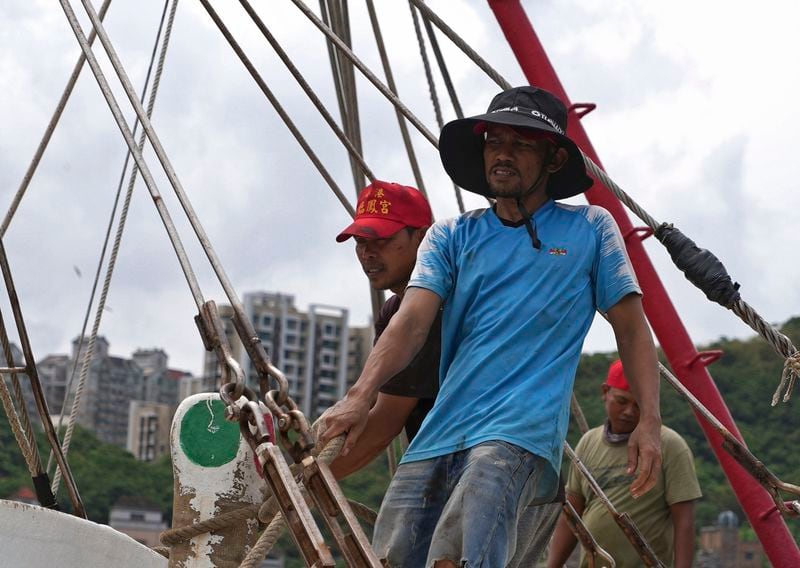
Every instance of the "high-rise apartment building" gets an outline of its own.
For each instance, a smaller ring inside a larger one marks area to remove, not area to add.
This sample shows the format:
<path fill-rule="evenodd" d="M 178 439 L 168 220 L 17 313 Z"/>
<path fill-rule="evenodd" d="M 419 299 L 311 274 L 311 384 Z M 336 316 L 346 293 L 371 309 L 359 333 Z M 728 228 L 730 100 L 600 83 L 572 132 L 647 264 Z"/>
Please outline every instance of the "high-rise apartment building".
<path fill-rule="evenodd" d="M 315 418 L 345 394 L 348 380 L 349 344 L 348 309 L 320 304 L 311 304 L 306 312 L 298 310 L 294 302 L 294 296 L 280 293 L 254 292 L 245 294 L 243 298 L 244 309 L 273 364 L 285 374 L 289 384 L 290 394 L 300 409 L 310 418 Z M 257 389 L 258 385 L 257 374 L 233 328 L 232 309 L 228 306 L 220 306 L 219 310 L 233 355 L 241 365 L 248 384 Z M 219 380 L 220 374 L 215 354 L 209 353 L 205 357 L 204 376 Z"/>
<path fill-rule="evenodd" d="M 152 460 L 169 451 L 168 442 L 171 419 L 178 401 L 181 384 L 192 384 L 191 373 L 169 369 L 167 352 L 159 348 L 137 350 L 130 359 L 109 355 L 109 342 L 102 336 L 96 338 L 91 361 L 88 365 L 76 422 L 95 433 L 100 440 L 126 448 L 140 459 Z M 69 415 L 75 392 L 79 384 L 88 343 L 77 338 L 73 342 L 72 355 L 48 355 L 37 364 L 38 373 L 51 414 L 56 415 L 60 413 L 65 397 L 68 397 L 65 415 Z M 73 370 L 75 375 L 68 394 L 68 386 Z"/>
<path fill-rule="evenodd" d="M 142 461 L 153 461 L 170 452 L 170 433 L 172 420 L 176 406 L 158 402 L 151 402 L 139 400 L 132 400 L 129 406 L 129 420 L 128 424 L 126 449 L 132 453 L 136 458 Z"/>
<path fill-rule="evenodd" d="M 351 327 L 349 335 L 347 388 L 353 385 L 359 377 L 373 344 L 374 334 L 374 330 L 371 325 L 362 327 Z"/>
<path fill-rule="evenodd" d="M 144 378 L 142 370 L 134 361 L 110 355 L 108 341 L 103 337 L 97 337 L 87 375 L 81 402 L 77 414 L 78 423 L 94 432 L 99 439 L 126 448 L 130 401 L 139 398 L 142 392 Z M 72 360 L 78 359 L 78 377 L 83 363 L 86 344 L 79 351 L 80 339 L 76 338 L 73 342 Z M 77 387 L 78 378 L 76 378 L 73 390 Z"/>

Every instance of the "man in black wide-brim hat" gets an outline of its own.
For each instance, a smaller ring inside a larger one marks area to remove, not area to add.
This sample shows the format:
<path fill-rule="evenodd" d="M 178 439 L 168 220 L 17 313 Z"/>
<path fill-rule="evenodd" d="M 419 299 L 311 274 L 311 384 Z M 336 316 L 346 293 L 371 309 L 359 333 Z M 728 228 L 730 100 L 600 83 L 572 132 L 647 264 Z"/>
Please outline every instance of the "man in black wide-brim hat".
<path fill-rule="evenodd" d="M 529 86 L 507 90 L 494 97 L 486 114 L 447 123 L 439 137 L 442 163 L 454 182 L 467 190 L 495 199 L 494 206 L 433 224 L 419 248 L 416 265 L 400 308 L 374 348 L 358 381 L 327 415 L 324 441 L 346 432 L 345 453 L 360 437 L 380 386 L 411 362 L 443 304 L 440 394 L 407 451 L 383 500 L 372 542 L 377 552 L 392 568 L 431 566 L 503 567 L 515 553 L 518 515 L 525 505 L 549 501 L 555 493 L 569 417 L 569 402 L 582 345 L 597 309 L 606 312 L 641 411 L 641 419 L 629 442 L 629 473 L 638 472 L 630 491 L 636 497 L 653 487 L 661 461 L 657 361 L 653 341 L 642 310 L 641 293 L 618 229 L 610 214 L 600 207 L 561 205 L 554 200 L 576 195 L 591 187 L 578 147 L 566 136 L 567 111 L 562 102 L 549 92 Z"/>

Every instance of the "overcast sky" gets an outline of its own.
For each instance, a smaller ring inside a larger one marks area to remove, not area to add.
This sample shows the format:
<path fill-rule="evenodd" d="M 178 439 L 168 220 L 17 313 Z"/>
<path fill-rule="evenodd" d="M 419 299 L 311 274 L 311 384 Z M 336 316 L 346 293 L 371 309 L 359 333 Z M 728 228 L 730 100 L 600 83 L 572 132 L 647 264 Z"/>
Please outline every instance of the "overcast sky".
<path fill-rule="evenodd" d="M 741 286 L 743 298 L 772 323 L 800 314 L 796 244 L 798 180 L 795 154 L 800 130 L 800 107 L 792 98 L 798 91 L 799 7 L 775 0 L 760 1 L 757 9 L 745 2 L 544 0 L 523 3 L 572 101 L 597 103 L 598 109 L 582 120 L 609 174 L 657 219 L 673 222 L 702 245 L 715 251 Z M 352 324 L 365 325 L 369 317 L 368 286 L 349 244 L 335 244 L 334 235 L 349 222 L 346 214 L 197 2 L 183 0 L 179 7 L 153 123 L 237 291 L 269 290 L 293 294 L 301 310 L 313 302 L 348 307 Z M 87 66 L 5 241 L 36 357 L 68 351 L 70 340 L 79 333 L 126 148 Z M 116 355 L 127 356 L 136 348 L 161 347 L 169 353 L 172 367 L 200 372 L 203 349 L 192 319 L 197 311 L 149 195 L 138 182 L 101 330 Z M 0 212 L 4 216 L 80 51 L 56 0 L 5 0 L 0 5 Z M 239 6 L 231 1 L 214 3 L 348 197 L 356 195 L 345 152 Z M 400 96 L 433 132 L 437 130 L 406 2 L 376 0 Z M 289 1 L 256 2 L 267 24 L 333 112 L 336 108 L 326 49 L 321 35 Z M 358 83 L 366 160 L 379 178 L 414 184 L 390 104 L 361 78 Z M 657 241 L 646 245 L 694 341 L 701 343 L 723 336 L 744 337 L 753 333 L 730 312 L 709 303 L 673 268 Z M 429 1 L 441 16 L 514 85 L 525 80 L 485 1 Z M 137 89 L 142 85 L 163 2 L 113 0 L 106 27 Z M 440 35 L 440 39 L 466 114 L 481 113 L 499 88 Z M 458 213 L 452 188 L 431 145 L 415 132 L 414 141 L 437 219 Z M 353 0 L 351 8 L 355 52 L 382 76 L 365 5 Z M 226 301 L 186 223 L 178 222 L 206 298 Z M 587 339 L 585 351 L 613 350 L 613 338 L 601 320 Z M 150 152 L 148 158 L 174 219 L 181 211 Z M 446 121 L 455 117 L 451 105 L 442 97 Z M 468 207 L 482 207 L 481 199 L 469 197 Z M 72 4 L 87 24 L 79 1 Z"/>

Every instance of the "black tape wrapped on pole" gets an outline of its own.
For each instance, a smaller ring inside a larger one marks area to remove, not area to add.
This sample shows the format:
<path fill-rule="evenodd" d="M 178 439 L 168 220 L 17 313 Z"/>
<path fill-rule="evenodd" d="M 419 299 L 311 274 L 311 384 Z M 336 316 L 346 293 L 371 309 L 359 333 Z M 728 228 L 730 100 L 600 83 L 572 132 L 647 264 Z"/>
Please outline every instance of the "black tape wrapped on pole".
<path fill-rule="evenodd" d="M 730 309 L 740 297 L 739 290 L 740 285 L 732 280 L 724 265 L 711 251 L 698 247 L 694 241 L 685 235 L 671 224 L 663 223 L 654 232 L 655 237 L 664 245 L 676 266 L 683 272 L 687 279 L 702 291 L 708 299 Z"/>

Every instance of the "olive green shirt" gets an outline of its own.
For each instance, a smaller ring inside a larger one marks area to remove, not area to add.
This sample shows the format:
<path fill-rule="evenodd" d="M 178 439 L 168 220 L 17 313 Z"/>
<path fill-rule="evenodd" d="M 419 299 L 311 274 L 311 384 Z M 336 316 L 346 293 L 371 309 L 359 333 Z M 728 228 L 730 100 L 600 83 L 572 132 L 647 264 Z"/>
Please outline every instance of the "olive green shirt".
<path fill-rule="evenodd" d="M 668 566 L 673 566 L 673 547 L 674 533 L 670 506 L 676 503 L 698 499 L 701 495 L 691 451 L 681 436 L 667 427 L 661 428 L 662 470 L 654 489 L 634 500 L 629 491 L 635 476 L 626 474 L 627 464 L 627 443 L 612 444 L 607 441 L 602 426 L 591 430 L 583 436 L 576 447 L 575 451 L 619 512 L 629 514 L 658 557 Z M 588 483 L 572 464 L 567 485 L 567 493 L 582 497 L 586 505 L 581 518 L 599 545 L 615 559 L 617 568 L 640 568 L 644 563 L 603 504 L 592 491 Z M 581 567 L 589 566 L 587 560 L 582 552 Z"/>

